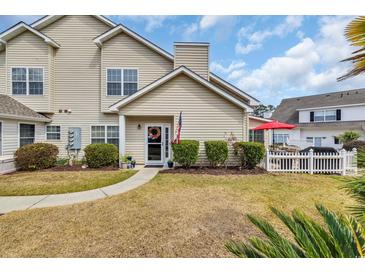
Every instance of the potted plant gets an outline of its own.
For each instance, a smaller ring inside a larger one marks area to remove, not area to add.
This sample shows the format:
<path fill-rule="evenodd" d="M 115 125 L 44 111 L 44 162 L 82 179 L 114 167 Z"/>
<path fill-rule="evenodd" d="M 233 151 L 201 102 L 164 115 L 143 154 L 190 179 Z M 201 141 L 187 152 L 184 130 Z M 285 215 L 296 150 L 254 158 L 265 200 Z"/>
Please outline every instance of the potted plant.
<path fill-rule="evenodd" d="M 168 160 L 167 162 L 168 168 L 173 168 L 174 164 L 172 160 Z"/>
<path fill-rule="evenodd" d="M 136 162 L 133 158 L 133 160 L 131 160 L 131 164 L 132 168 L 135 168 L 136 164 Z"/>
<path fill-rule="evenodd" d="M 123 154 L 120 158 L 119 164 L 119 168 L 124 169 L 128 168 L 127 167 L 128 159 L 127 161 L 127 156 L 123 156 Z"/>

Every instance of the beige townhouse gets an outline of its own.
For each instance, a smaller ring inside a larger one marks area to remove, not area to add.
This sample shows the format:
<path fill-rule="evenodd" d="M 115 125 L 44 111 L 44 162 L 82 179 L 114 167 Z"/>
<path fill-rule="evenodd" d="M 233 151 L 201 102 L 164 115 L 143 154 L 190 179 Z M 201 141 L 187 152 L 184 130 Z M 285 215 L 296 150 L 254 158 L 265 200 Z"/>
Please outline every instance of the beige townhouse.
<path fill-rule="evenodd" d="M 104 16 L 71 16 L 46 16 L 30 25 L 21 22 L 0 34 L 0 154 L 3 160 L 11 157 L 18 147 L 35 142 L 48 142 L 59 146 L 61 156 L 65 156 L 68 152 L 82 155 L 82 148 L 91 143 L 112 143 L 118 146 L 122 155 L 128 154 L 133 156 L 139 164 L 161 165 L 171 158 L 171 140 L 174 138 L 180 112 L 182 112 L 181 139 L 195 139 L 200 141 L 201 163 L 204 162 L 204 141 L 228 139 L 233 136 L 237 140 L 248 140 L 249 116 L 253 106 L 258 105 L 258 100 L 217 76 L 209 71 L 209 43 L 174 43 L 174 54 L 169 53 L 121 24 L 117 25 Z"/>

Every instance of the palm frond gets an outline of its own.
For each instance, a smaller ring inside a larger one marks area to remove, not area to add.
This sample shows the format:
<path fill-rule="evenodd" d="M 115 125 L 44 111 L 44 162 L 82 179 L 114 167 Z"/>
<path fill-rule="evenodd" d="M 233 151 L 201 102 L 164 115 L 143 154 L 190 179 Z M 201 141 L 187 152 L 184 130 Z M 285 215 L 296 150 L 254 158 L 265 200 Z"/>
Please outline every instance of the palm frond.
<path fill-rule="evenodd" d="M 365 225 L 365 177 L 361 177 L 363 178 L 358 179 L 346 184 L 344 187 L 347 191 L 357 203 L 356 206 L 353 206 L 349 207 L 349 208 L 354 215 L 361 222 Z"/>
<path fill-rule="evenodd" d="M 361 47 L 361 48 L 353 52 L 353 56 L 342 60 L 342 62 L 349 61 L 353 63 L 353 68 L 349 72 L 342 76 L 336 79 L 339 81 L 342 81 L 351 77 L 353 77 L 363 73 L 365 73 L 365 16 L 360 16 L 351 21 L 345 29 L 345 35 L 347 39 L 351 44 L 353 46 L 357 47 Z"/>

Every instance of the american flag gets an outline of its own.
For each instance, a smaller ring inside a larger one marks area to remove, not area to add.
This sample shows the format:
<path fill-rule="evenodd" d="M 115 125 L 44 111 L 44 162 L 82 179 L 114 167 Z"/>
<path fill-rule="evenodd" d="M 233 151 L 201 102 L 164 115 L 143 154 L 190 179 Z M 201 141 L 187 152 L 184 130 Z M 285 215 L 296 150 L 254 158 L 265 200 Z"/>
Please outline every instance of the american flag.
<path fill-rule="evenodd" d="M 173 143 L 178 144 L 180 144 L 181 136 L 182 120 L 182 111 L 180 111 L 179 119 L 178 121 L 177 134 L 175 140 L 174 139 Z"/>

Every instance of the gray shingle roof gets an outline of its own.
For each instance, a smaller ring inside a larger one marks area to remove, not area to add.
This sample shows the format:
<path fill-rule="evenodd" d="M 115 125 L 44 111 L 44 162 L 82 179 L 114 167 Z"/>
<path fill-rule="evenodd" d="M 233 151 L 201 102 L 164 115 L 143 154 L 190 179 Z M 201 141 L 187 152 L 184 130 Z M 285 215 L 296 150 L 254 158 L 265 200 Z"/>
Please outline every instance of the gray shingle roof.
<path fill-rule="evenodd" d="M 42 114 L 40 114 L 19 102 L 11 97 L 8 96 L 3 94 L 0 94 L 0 117 L 9 118 L 19 119 L 24 118 L 22 119 L 26 120 L 42 121 L 47 122 L 52 120 Z"/>
<path fill-rule="evenodd" d="M 301 97 L 297 97 L 293 98 L 283 99 L 280 104 L 273 113 L 272 118 L 283 122 L 294 124 L 298 124 L 299 118 L 299 113 L 296 109 L 310 108 L 345 105 L 365 103 L 365 88 L 361 89 L 357 89 L 323 94 Z"/>

